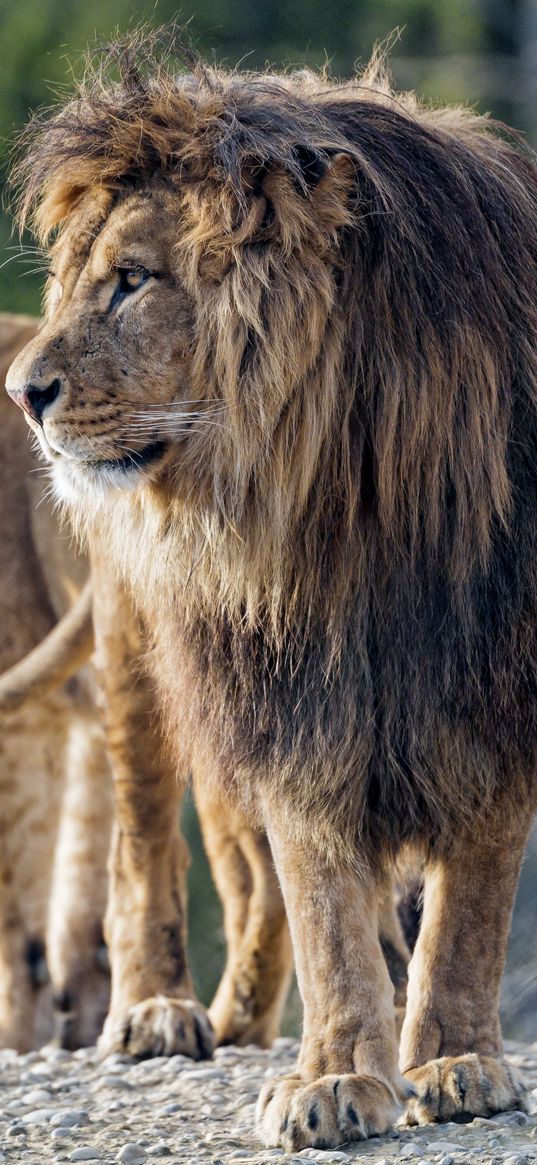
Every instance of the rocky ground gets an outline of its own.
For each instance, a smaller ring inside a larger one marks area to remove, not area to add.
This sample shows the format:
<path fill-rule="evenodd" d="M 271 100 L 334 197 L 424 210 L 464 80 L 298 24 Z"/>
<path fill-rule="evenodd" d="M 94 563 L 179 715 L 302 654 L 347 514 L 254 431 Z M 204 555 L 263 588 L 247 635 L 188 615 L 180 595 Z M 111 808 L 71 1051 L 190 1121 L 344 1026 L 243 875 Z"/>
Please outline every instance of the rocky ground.
<path fill-rule="evenodd" d="M 298 1047 L 292 1040 L 280 1039 L 268 1053 L 255 1048 L 223 1048 L 216 1051 L 214 1061 L 196 1064 L 182 1056 L 137 1062 L 115 1055 L 100 1063 L 93 1048 L 69 1054 L 51 1046 L 25 1055 L 0 1050 L 0 1164 L 44 1165 L 49 1162 L 119 1162 L 125 1165 L 143 1165 L 161 1157 L 169 1165 L 223 1165 L 237 1161 L 260 1163 L 360 1162 L 364 1165 L 388 1165 L 399 1160 L 420 1165 L 457 1165 L 475 1161 L 485 1165 L 524 1165 L 537 1160 L 537 1045 L 509 1044 L 510 1061 L 524 1072 L 536 1110 L 533 1116 L 515 1112 L 490 1119 L 395 1131 L 390 1137 L 342 1146 L 336 1151 L 304 1150 L 296 1155 L 261 1148 L 253 1130 L 255 1099 L 264 1078 L 290 1070 Z"/>

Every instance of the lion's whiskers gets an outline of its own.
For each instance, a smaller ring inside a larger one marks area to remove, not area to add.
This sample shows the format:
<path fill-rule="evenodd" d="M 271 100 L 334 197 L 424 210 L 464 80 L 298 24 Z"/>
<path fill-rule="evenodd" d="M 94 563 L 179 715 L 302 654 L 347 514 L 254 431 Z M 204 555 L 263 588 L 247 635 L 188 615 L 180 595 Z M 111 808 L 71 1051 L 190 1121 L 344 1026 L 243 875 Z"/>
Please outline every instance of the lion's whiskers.
<path fill-rule="evenodd" d="M 187 433 L 199 432 L 208 427 L 219 428 L 225 427 L 213 417 L 221 416 L 225 409 L 224 405 L 209 409 L 185 411 L 184 407 L 168 408 L 168 412 L 139 411 L 126 415 L 129 422 L 128 432 L 140 437 L 145 435 L 168 434 L 172 436 L 181 436 Z"/>
<path fill-rule="evenodd" d="M 41 265 L 35 268 L 30 272 L 25 272 L 25 274 L 40 273 L 46 272 L 48 262 L 45 256 L 41 256 L 37 251 L 34 255 L 30 252 L 18 252 L 7 257 L 0 265 L 0 270 L 14 261 L 18 261 L 25 264 L 41 261 Z"/>

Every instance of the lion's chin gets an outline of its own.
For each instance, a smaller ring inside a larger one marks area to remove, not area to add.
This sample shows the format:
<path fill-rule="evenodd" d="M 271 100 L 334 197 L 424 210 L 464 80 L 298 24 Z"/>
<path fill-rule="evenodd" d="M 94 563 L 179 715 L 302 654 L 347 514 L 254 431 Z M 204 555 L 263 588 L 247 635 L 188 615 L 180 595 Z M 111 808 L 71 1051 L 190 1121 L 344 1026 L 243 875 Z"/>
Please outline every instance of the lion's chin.
<path fill-rule="evenodd" d="M 87 460 L 70 457 L 51 449 L 52 472 L 55 491 L 58 498 L 69 505 L 86 505 L 93 509 L 103 503 L 111 491 L 131 491 L 151 480 L 164 457 L 167 449 L 167 443 L 161 441 L 155 442 L 141 450 L 116 459 Z"/>

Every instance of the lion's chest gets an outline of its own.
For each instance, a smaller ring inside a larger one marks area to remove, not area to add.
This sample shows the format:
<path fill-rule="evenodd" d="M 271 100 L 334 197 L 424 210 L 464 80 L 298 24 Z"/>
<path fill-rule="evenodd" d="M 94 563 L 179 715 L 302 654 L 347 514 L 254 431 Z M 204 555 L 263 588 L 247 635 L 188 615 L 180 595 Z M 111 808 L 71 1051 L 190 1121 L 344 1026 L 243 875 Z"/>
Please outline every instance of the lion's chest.
<path fill-rule="evenodd" d="M 282 798 L 301 817 L 321 816 L 338 822 L 343 832 L 401 844 L 425 833 L 430 837 L 443 831 L 447 822 L 467 815 L 469 799 L 477 812 L 487 804 L 507 768 L 521 770 L 520 749 L 533 757 L 537 735 L 534 700 L 510 683 L 502 702 L 490 691 L 486 718 L 482 676 L 491 675 L 490 667 L 481 673 L 467 666 L 468 644 L 459 631 L 454 614 L 438 620 L 438 597 L 431 592 L 429 610 L 412 606 L 412 614 L 386 602 L 381 620 L 359 594 L 348 615 L 337 661 L 329 666 L 332 648 L 328 625 L 318 620 L 314 629 L 295 622 L 277 639 L 259 622 L 254 628 L 228 616 L 219 595 L 209 604 L 203 563 L 192 571 L 192 558 L 176 538 L 171 540 L 152 514 L 126 514 L 111 538 L 112 549 L 154 637 L 157 677 L 178 751 L 211 757 L 211 776 L 251 804 L 259 793 Z M 502 628 L 488 641 L 476 606 L 473 653 L 485 655 L 496 648 Z"/>

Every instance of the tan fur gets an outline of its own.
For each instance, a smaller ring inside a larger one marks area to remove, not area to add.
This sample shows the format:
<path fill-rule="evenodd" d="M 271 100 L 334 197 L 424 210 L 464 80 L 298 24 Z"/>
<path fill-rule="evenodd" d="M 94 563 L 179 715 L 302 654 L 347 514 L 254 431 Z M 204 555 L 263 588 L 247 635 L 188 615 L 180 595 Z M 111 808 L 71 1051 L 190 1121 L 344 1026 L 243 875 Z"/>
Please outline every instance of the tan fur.
<path fill-rule="evenodd" d="M 36 701 L 65 684 L 87 660 L 93 649 L 92 598 L 91 584 L 87 583 L 73 608 L 68 611 L 37 647 L 0 677 L 0 715 L 7 715 L 19 710 L 31 701 Z"/>
<path fill-rule="evenodd" d="M 69 692 L 59 690 L 2 719 L 0 754 L 0 1044 L 27 1050 L 52 1034 L 52 1014 L 40 991 L 48 962 L 56 1010 L 57 1033 L 66 1047 L 95 1041 L 107 1006 L 108 980 L 99 965 L 103 913 L 106 894 L 105 868 L 109 831 L 108 773 L 102 730 L 95 713 L 90 677 L 81 674 Z M 1 456 L 0 461 L 0 542 L 3 548 L 0 594 L 2 633 L 0 672 L 15 665 L 49 633 L 77 595 L 87 567 L 72 552 L 70 535 L 61 533 L 48 503 L 37 506 L 43 485 L 34 478 L 37 463 L 29 447 L 23 421 L 0 399 Z M 36 321 L 24 317 L 0 315 L 1 378 L 15 354 L 36 332 Z"/>
<path fill-rule="evenodd" d="M 411 1084 L 399 1074 L 391 989 L 379 942 L 377 920 L 391 859 L 405 846 L 420 851 L 426 870 L 424 933 L 412 964 L 402 1066 L 421 1090 L 412 1118 L 426 1114 L 429 1077 L 440 1095 L 432 1116 L 444 1112 L 460 1069 L 462 1109 L 478 1113 L 521 1104 L 521 1090 L 502 1063 L 497 1022 L 498 985 L 518 866 L 536 798 L 537 724 L 536 566 L 537 344 L 537 182 L 534 162 L 517 142 L 467 111 L 423 109 L 412 97 L 393 98 L 382 76 L 340 86 L 306 74 L 281 78 L 218 73 L 202 68 L 179 78 L 151 62 L 148 77 L 125 54 L 119 84 L 91 73 L 73 101 L 32 127 L 21 167 L 23 221 L 31 209 L 43 237 L 56 228 L 47 325 L 11 369 L 7 390 L 27 411 L 53 469 L 56 488 L 89 545 L 99 543 L 128 587 L 152 643 L 152 665 L 165 704 L 168 738 L 183 772 L 189 762 L 216 799 L 233 798 L 255 828 L 266 827 L 289 918 L 305 1014 L 298 1074 L 266 1087 L 258 1117 L 266 1143 L 292 1149 L 327 1146 L 387 1129 Z M 148 860 L 140 862 L 145 893 L 168 902 L 173 888 L 157 856 L 152 887 Z M 468 985 L 457 921 L 462 916 L 475 980 Z M 173 804 L 171 788 L 153 797 L 159 817 Z M 455 1019 L 463 988 L 463 1022 Z"/>
<path fill-rule="evenodd" d="M 106 923 L 106 934 L 112 971 L 112 1001 L 100 1043 L 102 1053 L 123 1050 L 135 1055 L 182 1053 L 197 1059 L 209 1055 L 216 1043 L 257 1043 L 267 1047 L 277 1033 L 291 970 L 291 958 L 285 913 L 266 839 L 250 829 L 237 811 L 207 795 L 200 775 L 195 772 L 196 802 L 213 875 L 224 906 L 227 947 L 227 966 L 209 1016 L 195 996 L 186 956 L 186 871 L 190 860 L 178 827 L 179 809 L 188 768 L 186 753 L 182 767 L 172 762 L 162 734 L 155 690 L 146 673 L 147 642 L 142 625 L 128 597 L 110 574 L 106 553 L 94 546 L 93 557 L 97 646 L 96 660 L 114 779 L 116 820 L 110 865 L 110 890 Z"/>
<path fill-rule="evenodd" d="M 42 500 L 42 482 L 28 475 L 36 466 L 26 447 L 19 417 L 0 399 L 1 416 L 6 415 L 6 489 L 15 491 L 18 509 L 10 506 L 7 492 L 1 521 L 14 549 L 8 564 L 16 576 L 4 578 L 5 642 L 0 662 L 11 665 L 0 677 L 0 704 L 5 718 L 2 736 L 3 908 L 5 923 L 0 950 L 0 1041 L 24 1050 L 50 1033 L 50 1019 L 40 1010 L 36 1029 L 37 986 L 27 965 L 29 943 L 43 947 L 34 975 L 43 978 L 46 958 L 56 1000 L 56 1034 L 65 1047 L 94 1042 L 107 1007 L 108 979 L 101 971 L 100 934 L 107 892 L 105 857 L 109 834 L 110 805 L 101 726 L 95 715 L 92 686 L 85 677 L 71 695 L 56 691 L 93 646 L 93 631 L 85 613 L 93 595 L 88 583 L 78 595 L 86 563 L 73 555 L 69 539 Z M 213 1013 L 216 1040 L 268 1045 L 277 1033 L 290 973 L 290 955 L 285 917 L 266 843 L 219 803 L 211 804 L 200 793 L 198 806 L 211 862 L 227 915 L 240 914 L 239 930 L 227 925 L 228 963 Z M 126 598 L 101 562 L 95 568 L 100 581 L 100 663 L 106 674 L 102 689 L 115 726 L 110 728 L 112 757 L 118 782 L 138 772 L 143 779 L 143 803 L 133 807 L 155 826 L 155 854 L 167 865 L 160 824 L 150 807 L 151 769 L 155 770 L 155 784 L 171 767 L 154 748 L 157 715 L 154 696 L 149 689 L 145 724 L 141 719 L 144 688 L 143 648 L 131 628 L 134 646 L 121 634 Z M 151 936 L 153 977 L 150 987 L 135 975 L 145 941 L 122 894 L 118 850 L 111 866 L 112 888 L 107 925 L 115 983 L 120 984 L 120 998 L 115 993 L 102 1046 L 124 1049 L 125 1013 L 153 994 L 163 997 L 169 987 L 165 952 L 159 960 L 154 943 L 165 904 L 157 886 Z M 34 320 L 0 314 L 0 347 L 6 366 L 37 328 Z M 208 1033 L 199 1048 L 192 1011 L 183 1040 L 174 1025 L 166 1050 L 200 1054 L 211 1050 L 212 1038 Z M 135 964 L 114 936 L 114 918 L 128 917 L 128 946 Z M 158 1020 L 154 1013 L 146 1031 L 152 1053 L 156 1050 Z M 135 688 L 122 691 L 127 667 L 136 666 L 138 676 Z M 122 756 L 118 734 L 131 735 L 133 752 Z M 173 844 L 180 846 L 175 813 L 167 822 Z M 181 926 L 176 900 L 164 925 Z M 139 1051 L 135 1026 L 131 1026 L 128 1050 Z M 230 868 L 230 849 L 240 854 L 241 870 Z M 20 504 L 21 481 L 28 497 L 26 511 Z M 30 565 L 32 552 L 40 567 L 38 578 Z M 118 817 L 128 800 L 125 796 L 117 802 Z M 28 656 L 22 652 L 46 632 Z M 150 860 L 142 876 L 154 879 Z M 113 638 L 106 634 L 109 606 Z M 193 994 L 192 984 L 185 971 L 187 992 Z M 174 803 L 179 806 L 181 790 L 178 785 Z M 184 927 L 176 941 L 184 947 Z M 142 656 L 133 666 L 133 650 Z"/>

